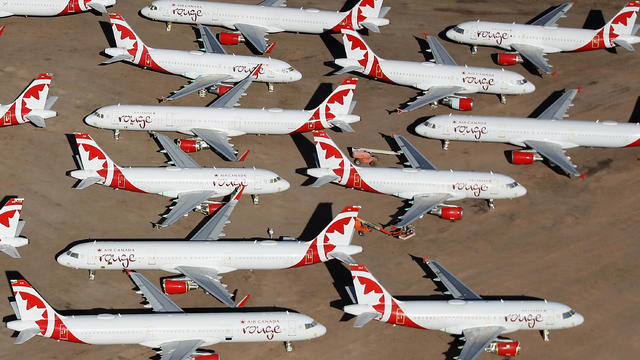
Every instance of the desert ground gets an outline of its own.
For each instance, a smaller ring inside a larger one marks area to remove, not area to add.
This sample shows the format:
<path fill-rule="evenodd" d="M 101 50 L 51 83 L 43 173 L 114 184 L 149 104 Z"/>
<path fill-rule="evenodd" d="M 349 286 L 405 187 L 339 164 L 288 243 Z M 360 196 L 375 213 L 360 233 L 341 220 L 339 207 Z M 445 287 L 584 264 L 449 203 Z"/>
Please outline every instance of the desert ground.
<path fill-rule="evenodd" d="M 482 200 L 461 200 L 466 216 L 455 224 L 429 215 L 415 223 L 417 235 L 406 242 L 377 233 L 353 237 L 365 250 L 356 256 L 393 295 L 445 299 L 409 255 L 437 259 L 478 294 L 497 297 L 530 296 L 566 303 L 585 316 L 585 323 L 574 329 L 551 332 L 551 342 L 545 343 L 538 332 L 525 331 L 509 334 L 524 347 L 519 359 L 631 359 L 640 353 L 638 299 L 640 295 L 637 233 L 639 216 L 640 154 L 639 148 L 617 149 L 576 148 L 567 152 L 587 177 L 571 179 L 538 162 L 529 166 L 510 165 L 504 158 L 509 145 L 454 142 L 445 152 L 438 141 L 415 136 L 410 129 L 433 115 L 451 113 L 449 107 L 425 108 L 401 115 L 387 113 L 417 94 L 417 90 L 360 78 L 355 97 L 361 122 L 354 124 L 355 133 L 329 132 L 341 149 L 353 146 L 389 149 L 385 137 L 393 133 L 406 135 L 439 169 L 494 171 L 511 176 L 529 189 L 525 198 L 498 201 L 492 212 Z M 61 97 L 54 108 L 59 114 L 41 130 L 29 124 L 0 129 L 0 196 L 17 195 L 26 198 L 21 218 L 27 221 L 23 233 L 32 243 L 20 249 L 22 260 L 0 254 L 0 271 L 19 271 L 58 310 L 101 312 L 143 309 L 131 281 L 119 271 L 98 272 L 95 281 L 89 281 L 87 272 L 57 265 L 54 256 L 72 242 L 87 239 L 181 239 L 205 218 L 196 212 L 165 229 L 152 228 L 171 200 L 157 195 L 117 191 L 99 185 L 76 191 L 67 172 L 76 168 L 67 134 L 89 132 L 116 163 L 127 166 L 163 166 L 167 160 L 147 132 L 123 132 L 118 142 L 110 131 L 91 128 L 81 120 L 100 106 L 119 103 L 152 104 L 187 82 L 184 78 L 149 71 L 124 63 L 99 66 L 107 58 L 99 53 L 109 45 L 103 29 L 108 17 L 89 13 L 55 18 L 0 18 L 6 29 L 1 37 L 0 101 L 10 103 L 39 72 L 54 73 L 50 95 Z M 278 271 L 238 271 L 224 275 L 223 281 L 242 295 L 252 294 L 248 306 L 279 306 L 308 314 L 329 328 L 325 337 L 294 344 L 295 350 L 287 354 L 282 343 L 225 344 L 212 347 L 225 359 L 446 359 L 457 354 L 450 335 L 374 322 L 360 329 L 352 328 L 353 320 L 342 321 L 343 289 L 350 279 L 340 263 Z M 210 150 L 192 154 L 202 166 L 255 166 L 273 170 L 293 184 L 288 192 L 261 197 L 260 205 L 253 205 L 249 196 L 242 198 L 225 229 L 228 238 L 265 237 L 269 226 L 279 235 L 310 237 L 332 217 L 316 207 L 336 213 L 348 205 L 362 205 L 361 218 L 385 224 L 403 203 L 399 198 L 350 190 L 333 184 L 313 189 L 303 173 L 313 155 L 310 133 L 299 136 L 243 136 L 232 139 L 237 149 L 252 149 L 246 163 L 228 163 Z M 620 49 L 616 53 L 602 51 L 547 56 L 558 75 L 541 77 L 520 65 L 509 68 L 522 74 L 538 87 L 534 94 L 509 97 L 505 106 L 493 95 L 475 94 L 473 114 L 528 116 L 555 91 L 583 86 L 569 113 L 572 119 L 640 122 L 636 101 L 640 92 L 639 54 Z M 474 19 L 526 22 L 558 2 L 548 1 L 424 1 L 388 0 L 390 25 L 364 39 L 383 58 L 424 61 L 417 39 L 425 32 L 436 34 L 451 25 Z M 254 83 L 240 103 L 245 107 L 303 108 L 315 105 L 348 75 L 332 75 L 331 61 L 342 52 L 340 37 L 282 33 L 268 36 L 278 44 L 271 56 L 287 61 L 303 73 L 301 82 L 279 85 L 269 94 L 264 84 Z M 0 359 L 147 359 L 156 353 L 142 346 L 88 346 L 35 337 L 22 345 L 13 345 L 12 330 L 0 329 Z M 169 33 L 164 24 L 144 19 L 137 13 L 148 1 L 121 0 L 111 11 L 121 13 L 147 45 L 158 48 L 198 49 L 192 26 L 175 24 Z M 624 1 L 586 1 L 578 2 L 559 23 L 568 27 L 582 27 L 590 11 L 601 10 L 607 20 L 624 5 Z M 498 49 L 482 48 L 473 56 L 467 46 L 440 40 L 459 64 L 498 67 L 489 56 Z M 171 297 L 182 308 L 216 308 L 224 305 L 200 291 Z M 343 1 L 289 0 L 288 6 L 339 10 Z M 203 99 L 194 94 L 175 101 L 173 105 L 206 105 L 214 96 Z M 0 301 L 0 312 L 6 321 L 14 315 L 8 301 Z M 396 157 L 382 156 L 379 166 L 402 167 Z M 155 284 L 168 273 L 142 272 Z M 226 48 L 238 54 L 251 54 L 245 45 Z M 11 297 L 9 283 L 0 290 Z M 496 355 L 482 354 L 482 360 Z"/>

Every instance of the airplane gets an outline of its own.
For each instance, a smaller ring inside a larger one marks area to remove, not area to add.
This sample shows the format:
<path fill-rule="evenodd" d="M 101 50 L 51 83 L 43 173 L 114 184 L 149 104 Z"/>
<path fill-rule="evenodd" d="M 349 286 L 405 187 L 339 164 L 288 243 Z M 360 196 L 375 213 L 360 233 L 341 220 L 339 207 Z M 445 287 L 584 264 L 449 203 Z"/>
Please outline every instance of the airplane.
<path fill-rule="evenodd" d="M 510 177 L 492 172 L 479 172 L 444 170 L 439 170 L 427 159 L 402 135 L 393 135 L 394 139 L 400 148 L 400 153 L 406 157 L 411 168 L 366 168 L 353 165 L 324 131 L 313 131 L 319 167 L 307 169 L 307 175 L 317 178 L 312 186 L 317 187 L 332 182 L 351 188 L 368 192 L 388 194 L 409 200 L 410 206 L 395 226 L 402 228 L 428 213 L 453 221 L 462 219 L 463 211 L 461 207 L 444 204 L 445 201 L 453 201 L 468 198 L 487 199 L 490 207 L 494 208 L 493 199 L 517 198 L 526 194 L 526 189 Z"/>
<path fill-rule="evenodd" d="M 201 96 L 205 96 L 207 89 L 214 93 L 220 93 L 219 86 L 229 87 L 229 83 L 236 83 L 245 78 L 258 64 L 262 64 L 259 76 L 254 80 L 267 83 L 270 91 L 273 91 L 273 83 L 294 82 L 302 78 L 301 73 L 284 61 L 254 56 L 228 55 L 208 28 L 201 26 L 199 28 L 204 46 L 204 51 L 188 51 L 150 48 L 144 44 L 141 38 L 137 35 L 120 14 L 109 14 L 113 33 L 117 47 L 104 49 L 104 53 L 112 57 L 101 64 L 110 64 L 116 62 L 123 61 L 131 63 L 147 69 L 178 75 L 191 79 L 191 82 L 164 100 L 174 100 L 186 95 L 197 91 Z"/>
<path fill-rule="evenodd" d="M 579 52 L 600 49 L 606 49 L 620 46 L 630 51 L 634 51 L 633 44 L 640 42 L 640 37 L 636 36 L 638 27 L 634 26 L 640 7 L 640 1 L 631 1 L 619 12 L 601 28 L 596 30 L 573 28 L 560 28 L 556 22 L 573 6 L 574 2 L 564 3 L 529 24 L 504 23 L 480 21 L 472 21 L 460 23 L 446 32 L 446 36 L 450 39 L 457 42 L 471 45 L 471 50 L 475 55 L 478 45 L 496 47 L 508 51 L 497 54 L 497 63 L 504 66 L 508 66 L 523 62 L 527 60 L 533 65 L 544 73 L 555 75 L 545 56 L 546 54 L 564 52 Z"/>
<path fill-rule="evenodd" d="M 0 127 L 23 124 L 29 122 L 37 127 L 44 128 L 46 125 L 45 120 L 57 116 L 57 113 L 51 109 L 59 97 L 54 96 L 47 98 L 52 78 L 52 74 L 46 73 L 41 73 L 31 83 L 18 97 L 14 102 L 6 105 L 0 105 L 0 114 L 2 114 L 2 120 L 0 120 Z"/>
<path fill-rule="evenodd" d="M 93 10 L 103 13 L 107 13 L 106 7 L 112 6 L 116 4 L 116 0 L 32 0 L 28 1 L 6 1 L 0 2 L 0 17 L 19 16 L 57 16 L 73 14 Z"/>
<path fill-rule="evenodd" d="M 26 237 L 19 236 L 25 224 L 25 220 L 20 220 L 20 216 L 24 198 L 10 197 L 0 210 L 0 250 L 13 258 L 19 258 L 21 257 L 16 248 L 27 245 L 29 241 Z"/>
<path fill-rule="evenodd" d="M 519 74 L 509 71 L 486 68 L 463 66 L 458 65 L 435 37 L 425 34 L 433 59 L 427 62 L 404 61 L 383 59 L 377 56 L 355 30 L 341 30 L 345 51 L 347 58 L 339 58 L 334 60 L 335 64 L 342 68 L 334 73 L 339 74 L 350 72 L 356 72 L 384 82 L 417 88 L 422 91 L 415 100 L 408 102 L 406 107 L 397 110 L 398 113 L 411 111 L 429 104 L 435 106 L 439 101 L 455 110 L 468 111 L 473 108 L 473 100 L 460 94 L 482 93 L 499 94 L 501 103 L 506 103 L 506 95 L 526 94 L 535 91 L 535 86 Z"/>
<path fill-rule="evenodd" d="M 347 78 L 316 108 L 309 110 L 285 110 L 277 108 L 246 109 L 234 107 L 248 84 L 259 71 L 260 64 L 253 73 L 207 107 L 124 105 L 110 105 L 98 109 L 84 119 L 85 123 L 94 127 L 114 130 L 114 136 L 118 139 L 120 130 L 159 131 L 175 131 L 196 137 L 178 140 L 179 147 L 186 152 L 194 152 L 206 148 L 213 148 L 227 160 L 236 161 L 240 160 L 229 141 L 229 137 L 247 134 L 289 134 L 336 127 L 349 132 L 354 131 L 349 124 L 359 121 L 360 117 L 351 113 L 355 105 L 352 101 L 357 83 L 356 78 Z"/>
<path fill-rule="evenodd" d="M 569 107 L 573 106 L 572 102 L 580 88 L 568 90 L 536 118 L 484 116 L 441 115 L 433 117 L 416 127 L 415 131 L 418 135 L 443 140 L 443 148 L 448 149 L 449 140 L 498 142 L 507 143 L 525 148 L 525 150 L 514 150 L 510 152 L 510 162 L 517 165 L 530 164 L 537 160 L 547 160 L 553 165 L 558 165 L 566 174 L 584 178 L 587 174 L 581 174 L 565 153 L 565 150 L 581 146 L 613 148 L 640 146 L 640 123 L 620 123 L 613 121 L 599 121 L 563 120 Z"/>
<path fill-rule="evenodd" d="M 354 288 L 347 288 L 355 292 L 355 296 L 350 292 L 354 304 L 344 306 L 344 312 L 357 316 L 353 327 L 360 328 L 372 320 L 421 329 L 438 330 L 457 335 L 462 335 L 465 343 L 459 356 L 454 358 L 461 360 L 474 360 L 484 351 L 508 358 L 517 355 L 520 349 L 519 342 L 499 337 L 500 335 L 520 330 L 535 330 L 542 331 L 547 342 L 549 330 L 564 329 L 574 327 L 583 323 L 583 316 L 564 304 L 542 300 L 486 300 L 475 293 L 456 277 L 436 261 L 423 259 L 424 262 L 436 276 L 433 281 L 444 286 L 454 299 L 447 300 L 399 300 L 390 295 L 367 269 L 364 265 L 354 264 L 350 266 Z"/>
<path fill-rule="evenodd" d="M 256 239 L 217 241 L 223 235 L 222 231 L 242 191 L 240 189 L 233 199 L 217 211 L 200 230 L 186 240 L 148 240 L 138 241 L 120 240 L 110 241 L 94 240 L 74 245 L 57 257 L 58 263 L 69 268 L 89 270 L 90 279 L 94 278 L 96 270 L 161 270 L 183 275 L 177 278 L 165 278 L 162 283 L 166 294 L 180 294 L 200 288 L 215 297 L 227 306 L 235 307 L 233 296 L 221 281 L 221 274 L 237 270 L 269 270 L 293 268 L 325 262 L 332 259 L 337 259 L 346 263 L 353 263 L 352 255 L 362 252 L 362 246 L 351 245 L 356 220 L 360 207 L 356 206 L 345 207 L 316 237 L 308 241 L 298 241 L 294 238 L 284 237 L 278 241 L 270 239 Z"/>
<path fill-rule="evenodd" d="M 254 311 L 238 310 L 222 312 L 186 312 L 159 290 L 141 274 L 134 272 L 127 272 L 135 284 L 153 312 L 104 313 L 96 315 L 88 315 L 80 313 L 63 315 L 57 312 L 51 306 L 24 278 L 11 277 L 10 282 L 14 298 L 9 300 L 17 319 L 6 323 L 7 328 L 19 332 L 14 344 L 23 344 L 36 335 L 57 340 L 91 345 L 136 344 L 152 348 L 159 348 L 159 360 L 220 360 L 219 354 L 198 349 L 220 343 L 243 342 L 263 342 L 284 341 L 288 351 L 292 351 L 291 341 L 314 339 L 326 334 L 326 327 L 306 315 L 288 310 L 270 310 Z"/>
<path fill-rule="evenodd" d="M 168 214 L 163 215 L 164 221 L 158 227 L 169 226 L 196 208 L 208 206 L 208 199 L 212 197 L 223 197 L 231 194 L 236 187 L 244 184 L 246 193 L 254 195 L 254 203 L 257 203 L 259 194 L 268 194 L 286 191 L 291 185 L 272 171 L 253 168 L 203 168 L 179 148 L 165 135 L 156 134 L 157 139 L 170 159 L 170 167 L 121 167 L 114 163 L 108 156 L 87 133 L 75 133 L 75 138 L 79 155 L 75 156 L 81 169 L 71 171 L 68 175 L 81 181 L 74 188 L 83 189 L 96 183 L 116 189 L 145 193 L 153 193 L 174 198 L 174 204 Z"/>
<path fill-rule="evenodd" d="M 384 17 L 391 7 L 382 7 L 383 0 L 360 0 L 349 12 L 325 11 L 316 9 L 286 8 L 286 0 L 265 0 L 256 5 L 201 1 L 175 1 L 161 0 L 153 2 L 148 6 L 140 10 L 141 14 L 149 19 L 167 22 L 167 31 L 171 31 L 171 22 L 220 26 L 235 30 L 233 33 L 221 32 L 218 37 L 223 44 L 236 45 L 240 42 L 248 42 L 260 53 L 270 52 L 274 43 L 267 47 L 265 36 L 270 33 L 287 32 L 319 34 L 329 32 L 338 32 L 342 29 L 359 30 L 365 28 L 374 32 L 379 32 L 379 26 L 389 25 L 389 20 Z"/>

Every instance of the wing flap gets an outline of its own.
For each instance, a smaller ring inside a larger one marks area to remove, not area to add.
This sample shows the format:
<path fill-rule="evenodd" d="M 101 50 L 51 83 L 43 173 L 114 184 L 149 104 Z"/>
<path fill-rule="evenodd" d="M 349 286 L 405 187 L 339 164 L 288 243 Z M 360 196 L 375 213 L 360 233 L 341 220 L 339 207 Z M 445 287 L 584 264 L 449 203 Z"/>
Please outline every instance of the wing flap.
<path fill-rule="evenodd" d="M 573 106 L 573 100 L 579 91 L 579 89 L 569 89 L 559 98 L 537 117 L 539 119 L 560 120 L 568 116 L 567 111 L 569 107 Z"/>
<path fill-rule="evenodd" d="M 177 167 L 184 168 L 200 168 L 199 164 L 183 151 L 172 141 L 166 136 L 161 134 L 157 134 L 155 135 L 163 149 L 165 153 L 169 156 L 171 160 Z"/>
<path fill-rule="evenodd" d="M 523 44 L 512 44 L 511 46 L 513 50 L 517 51 L 519 53 L 528 60 L 535 66 L 545 73 L 548 74 L 552 74 L 551 67 L 544 56 L 544 52 L 543 49 L 535 46 Z"/>
<path fill-rule="evenodd" d="M 160 360 L 183 360 L 190 359 L 196 350 L 203 344 L 203 340 L 185 340 L 179 341 L 165 343 L 161 344 L 161 352 L 162 352 Z"/>
<path fill-rule="evenodd" d="M 195 282 L 207 292 L 229 307 L 237 307 L 232 298 L 232 294 L 227 291 L 226 286 L 220 281 L 220 277 L 215 269 L 195 267 L 185 266 L 180 266 L 175 268 Z"/>
<path fill-rule="evenodd" d="M 142 275 L 133 271 L 128 271 L 128 274 L 139 289 L 139 290 L 142 295 L 152 307 L 154 312 L 185 312 L 147 279 Z"/>
<path fill-rule="evenodd" d="M 208 129 L 195 128 L 190 130 L 228 160 L 236 162 L 238 158 L 235 151 L 233 149 L 233 145 L 230 144 L 226 135 L 226 134 L 220 131 Z"/>
<path fill-rule="evenodd" d="M 199 204 L 205 201 L 217 193 L 210 191 L 195 191 L 193 192 L 187 192 L 178 194 L 178 198 L 175 200 L 175 204 L 168 214 L 165 215 L 161 225 L 164 227 L 172 225 L 174 223 L 186 214 L 187 214 Z"/>
<path fill-rule="evenodd" d="M 425 91 L 414 100 L 407 103 L 407 106 L 401 109 L 397 109 L 399 113 L 412 111 L 428 104 L 430 104 L 449 96 L 455 95 L 455 93 L 464 89 L 463 87 L 455 86 L 435 86 L 437 87 L 432 87 Z"/>
<path fill-rule="evenodd" d="M 434 281 L 440 281 L 447 289 L 455 299 L 474 300 L 482 300 L 482 298 L 474 292 L 455 276 L 451 273 L 443 266 L 434 260 L 429 260 L 425 262 L 437 277 Z"/>
<path fill-rule="evenodd" d="M 400 148 L 402 153 L 407 159 L 412 167 L 417 169 L 432 170 L 437 170 L 433 164 L 412 145 L 404 136 L 400 135 L 392 135 Z"/>
<path fill-rule="evenodd" d="M 258 26 L 247 24 L 243 24 L 239 23 L 234 25 L 237 30 L 241 32 L 245 39 L 251 43 L 256 49 L 258 51 L 263 54 L 267 51 L 267 47 L 265 37 L 267 33 L 266 29 Z"/>
<path fill-rule="evenodd" d="M 208 53 L 223 54 L 227 54 L 227 53 L 216 38 L 209 28 L 202 25 L 197 25 L 201 36 L 201 40 L 204 46 L 204 51 Z"/>
<path fill-rule="evenodd" d="M 535 140 L 527 140 L 523 142 L 544 157 L 561 168 L 570 175 L 581 177 L 583 176 L 576 170 L 576 167 L 566 155 L 564 149 L 560 146 L 553 143 Z"/>
<path fill-rule="evenodd" d="M 189 240 L 192 241 L 205 241 L 216 240 L 221 236 L 225 225 L 229 223 L 228 219 L 233 211 L 241 196 L 244 189 L 244 184 L 235 190 L 231 197 L 231 200 L 222 207 L 216 211 L 216 213 L 206 222 L 204 226 L 197 231 Z"/>
<path fill-rule="evenodd" d="M 431 194 L 427 195 L 421 195 L 413 197 L 413 205 L 401 216 L 401 220 L 394 226 L 400 227 L 404 227 L 410 224 L 428 212 L 445 201 L 450 198 L 450 194 Z"/>
<path fill-rule="evenodd" d="M 165 99 L 167 101 L 175 100 L 192 93 L 221 83 L 226 80 L 230 79 L 232 77 L 229 75 L 224 75 L 203 75 L 198 77 L 191 82 L 172 94 L 172 95 Z"/>
<path fill-rule="evenodd" d="M 286 6 L 286 0 L 265 0 L 258 4 L 259 6 L 272 7 L 282 7 Z"/>
<path fill-rule="evenodd" d="M 459 357 L 459 360 L 473 360 L 479 356 L 489 344 L 492 341 L 505 330 L 505 328 L 496 326 L 490 326 L 486 327 L 472 328 L 463 330 L 463 333 L 466 340 Z"/>

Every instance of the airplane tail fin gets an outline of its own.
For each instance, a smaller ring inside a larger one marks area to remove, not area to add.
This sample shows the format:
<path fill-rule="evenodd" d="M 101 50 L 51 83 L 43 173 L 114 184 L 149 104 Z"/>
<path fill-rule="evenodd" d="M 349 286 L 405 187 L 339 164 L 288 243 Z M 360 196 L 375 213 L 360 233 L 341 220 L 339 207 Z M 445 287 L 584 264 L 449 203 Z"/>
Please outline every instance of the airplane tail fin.
<path fill-rule="evenodd" d="M 360 35 L 355 30 L 341 30 L 344 47 L 347 59 L 336 59 L 334 62 L 342 68 L 334 73 L 339 74 L 354 71 L 385 81 L 392 82 L 383 72 L 380 64 L 383 59 L 377 56 L 369 46 L 364 41 Z"/>
<path fill-rule="evenodd" d="M 356 78 L 347 78 L 317 107 L 313 110 L 313 115 L 308 119 L 306 123 L 299 131 L 307 131 L 315 129 L 321 129 L 335 126 L 347 132 L 355 132 L 349 124 L 360 120 L 359 116 L 351 114 L 356 104 L 353 100 L 354 94 L 358 79 Z"/>
<path fill-rule="evenodd" d="M 342 14 L 345 14 L 342 20 L 331 29 L 335 32 L 339 32 L 344 29 L 353 30 L 358 30 L 364 28 L 374 32 L 379 32 L 379 26 L 389 25 L 389 20 L 383 17 L 390 11 L 390 7 L 382 7 L 383 0 L 360 0 L 352 9 Z"/>
<path fill-rule="evenodd" d="M 600 29 L 605 45 L 608 47 L 614 46 L 616 38 L 621 37 L 634 35 L 634 27 L 640 8 L 640 1 L 629 1 L 610 21 L 606 23 L 604 27 Z"/>
<path fill-rule="evenodd" d="M 75 133 L 74 135 L 78 149 L 78 153 L 80 157 L 79 162 L 82 170 L 91 170 L 100 172 L 101 170 L 105 169 L 109 172 L 118 167 L 87 133 Z"/>
<path fill-rule="evenodd" d="M 347 171 L 351 167 L 355 167 L 348 158 L 338 147 L 325 131 L 314 131 L 313 134 L 318 160 L 318 164 L 320 168 L 328 169 L 334 171 L 336 175 L 341 176 L 343 172 L 349 175 L 349 171 L 344 172 L 346 167 Z"/>
<path fill-rule="evenodd" d="M 141 38 L 140 38 L 126 21 L 121 14 L 115 13 L 110 13 L 109 16 L 112 27 L 113 34 L 116 42 L 117 47 L 126 49 L 131 55 L 135 56 L 136 52 L 141 51 L 146 47 Z"/>
<path fill-rule="evenodd" d="M 355 226 L 356 220 L 361 206 L 347 206 L 320 232 L 316 238 L 319 243 L 335 245 L 336 246 L 341 246 L 350 245 L 355 231 Z"/>
<path fill-rule="evenodd" d="M 356 303 L 362 305 L 370 305 L 377 311 L 380 313 L 384 313 L 385 306 L 389 306 L 395 299 L 390 294 L 377 280 L 368 270 L 365 265 L 359 264 L 352 264 L 350 267 L 354 288 Z"/>
<path fill-rule="evenodd" d="M 48 73 L 42 73 L 37 76 L 21 94 L 17 97 L 13 103 L 21 109 L 21 115 L 25 116 L 26 115 L 33 110 L 42 110 L 47 109 L 47 98 L 52 78 L 52 74 Z"/>
<path fill-rule="evenodd" d="M 11 197 L 8 200 L 0 210 L 0 238 L 5 237 L 15 237 L 19 235 L 23 227 L 24 222 L 20 222 L 20 216 L 23 204 L 23 198 Z"/>

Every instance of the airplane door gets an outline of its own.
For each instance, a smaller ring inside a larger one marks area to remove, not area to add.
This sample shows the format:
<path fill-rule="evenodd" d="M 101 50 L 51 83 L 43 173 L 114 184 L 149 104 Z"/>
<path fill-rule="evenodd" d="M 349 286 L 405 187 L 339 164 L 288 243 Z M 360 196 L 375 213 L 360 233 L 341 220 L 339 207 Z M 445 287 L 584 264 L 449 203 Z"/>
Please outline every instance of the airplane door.
<path fill-rule="evenodd" d="M 95 248 L 95 243 L 94 243 L 91 249 L 87 253 L 87 264 L 92 265 L 96 263 L 96 260 L 98 256 L 97 252 Z"/>
<path fill-rule="evenodd" d="M 166 127 L 173 127 L 174 123 L 174 114 L 169 112 L 165 114 L 167 115 L 166 116 L 165 121 Z"/>
<path fill-rule="evenodd" d="M 124 189 L 126 186 L 126 180 L 123 174 L 119 173 L 121 174 L 118 174 L 118 185 L 117 183 L 118 188 Z"/>
<path fill-rule="evenodd" d="M 263 180 L 263 178 L 256 176 L 255 175 L 255 168 L 254 171 L 254 178 L 253 182 L 255 183 L 255 190 L 258 191 L 262 190 L 262 182 L 265 181 L 266 183 L 267 179 L 265 177 Z"/>
<path fill-rule="evenodd" d="M 498 195 L 499 193 L 499 188 L 498 190 L 499 185 L 492 179 L 489 185 L 490 189 L 489 190 L 492 195 Z"/>

